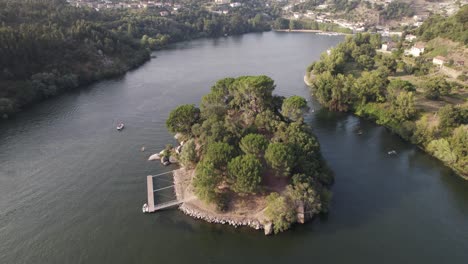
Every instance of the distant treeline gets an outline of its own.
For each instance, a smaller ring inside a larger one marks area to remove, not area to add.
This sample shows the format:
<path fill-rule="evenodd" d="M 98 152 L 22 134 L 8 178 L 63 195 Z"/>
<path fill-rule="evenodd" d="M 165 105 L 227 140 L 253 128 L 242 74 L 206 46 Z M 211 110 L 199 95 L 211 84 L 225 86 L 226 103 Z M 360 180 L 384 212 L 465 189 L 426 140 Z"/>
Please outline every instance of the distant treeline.
<path fill-rule="evenodd" d="M 273 26 L 274 29 L 284 29 L 297 30 L 301 29 L 308 30 L 317 30 L 333 32 L 352 33 L 352 30 L 345 28 L 333 23 L 321 23 L 311 20 L 297 20 L 293 19 L 277 18 L 274 23 Z"/>
<path fill-rule="evenodd" d="M 414 9 L 411 4 L 410 4 L 403 2 L 398 1 L 394 1 L 394 2 L 389 3 L 384 9 L 380 11 L 380 15 L 387 20 L 396 19 L 413 16 L 415 13 Z"/>
<path fill-rule="evenodd" d="M 93 81 L 121 74 L 141 64 L 149 59 L 151 50 L 162 48 L 170 43 L 202 37 L 213 37 L 269 30 L 271 19 L 266 8 L 253 2 L 224 15 L 215 14 L 205 10 L 195 3 L 179 10 L 177 14 L 162 18 L 155 10 L 130 10 L 120 9 L 96 11 L 90 8 L 78 8 L 70 6 L 65 0 L 50 0 L 46 1 L 34 0 L 0 0 L 0 117 L 6 117 L 26 105 Z"/>

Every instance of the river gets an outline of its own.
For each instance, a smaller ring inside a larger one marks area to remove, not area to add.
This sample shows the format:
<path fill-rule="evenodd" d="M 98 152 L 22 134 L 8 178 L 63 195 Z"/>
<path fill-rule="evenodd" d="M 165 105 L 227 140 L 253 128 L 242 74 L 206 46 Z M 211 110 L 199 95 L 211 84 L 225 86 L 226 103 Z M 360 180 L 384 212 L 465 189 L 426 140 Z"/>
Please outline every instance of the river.
<path fill-rule="evenodd" d="M 306 66 L 328 48 L 342 41 L 342 36 L 322 36 L 309 33 L 280 33 L 271 32 L 216 39 L 204 39 L 178 44 L 170 49 L 156 52 L 156 58 L 121 78 L 100 82 L 87 88 L 60 96 L 35 106 L 0 124 L 0 263 L 329 263 L 468 263 L 468 182 L 461 179 L 438 161 L 379 126 L 351 115 L 326 111 L 311 99 L 302 79 Z M 320 141 L 323 154 L 336 176 L 336 182 L 332 188 L 334 195 L 330 214 L 276 236 L 265 237 L 261 231 L 210 224 L 191 219 L 175 209 L 149 215 L 141 214 L 141 206 L 146 200 L 146 176 L 174 169 L 147 160 L 148 156 L 158 151 L 174 140 L 165 127 L 165 120 L 170 110 L 180 104 L 197 103 L 216 80 L 225 76 L 268 74 L 277 82 L 276 93 L 282 95 L 300 95 L 310 99 L 315 110 L 307 119 Z M 120 133 L 114 129 L 118 121 L 124 121 L 127 127 Z M 393 149 L 399 153 L 391 157 L 386 153 Z M 356 135 L 357 126 L 364 131 L 362 135 Z"/>

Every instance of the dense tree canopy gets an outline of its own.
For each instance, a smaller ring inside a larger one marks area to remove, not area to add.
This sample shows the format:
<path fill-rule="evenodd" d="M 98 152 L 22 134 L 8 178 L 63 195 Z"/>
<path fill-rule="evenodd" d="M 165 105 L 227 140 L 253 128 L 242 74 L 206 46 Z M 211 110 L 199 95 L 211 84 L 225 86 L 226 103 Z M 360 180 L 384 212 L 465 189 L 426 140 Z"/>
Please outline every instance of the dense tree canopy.
<path fill-rule="evenodd" d="M 254 193 L 257 191 L 261 181 L 261 176 L 263 167 L 258 158 L 252 155 L 243 155 L 235 158 L 230 161 L 228 165 L 228 174 L 231 179 L 234 183 L 233 186 L 233 190 L 239 193 Z"/>
<path fill-rule="evenodd" d="M 265 158 L 269 166 L 276 171 L 278 176 L 289 176 L 291 173 L 296 161 L 296 156 L 294 155 L 294 151 L 290 145 L 281 143 L 270 143 L 265 153 Z"/>
<path fill-rule="evenodd" d="M 214 142 L 216 143 L 209 144 L 206 148 L 206 152 L 204 156 L 204 159 L 211 161 L 216 168 L 218 168 L 225 167 L 228 163 L 234 156 L 234 148 L 228 144 L 223 142 Z"/>
<path fill-rule="evenodd" d="M 249 154 L 257 156 L 262 156 L 264 153 L 269 143 L 267 139 L 262 135 L 260 134 L 249 134 L 244 137 L 241 140 L 239 145 L 241 150 L 246 154 Z"/>
<path fill-rule="evenodd" d="M 222 179 L 221 175 L 216 169 L 212 163 L 208 161 L 203 161 L 197 164 L 196 170 L 196 174 L 193 185 L 194 185 L 196 193 L 201 199 L 206 201 L 211 202 L 216 200 L 217 196 L 216 188 Z"/>
<path fill-rule="evenodd" d="M 308 111 L 308 108 L 307 103 L 305 99 L 299 96 L 291 96 L 283 101 L 281 112 L 283 116 L 287 117 L 290 119 L 294 121 L 298 119 L 303 117 L 304 113 Z"/>
<path fill-rule="evenodd" d="M 181 105 L 176 108 L 169 114 L 169 118 L 167 119 L 166 124 L 169 130 L 173 133 L 182 133 L 186 134 L 191 132 L 192 126 L 198 121 L 200 113 L 199 109 L 193 105 L 186 104 L 188 105 Z"/>

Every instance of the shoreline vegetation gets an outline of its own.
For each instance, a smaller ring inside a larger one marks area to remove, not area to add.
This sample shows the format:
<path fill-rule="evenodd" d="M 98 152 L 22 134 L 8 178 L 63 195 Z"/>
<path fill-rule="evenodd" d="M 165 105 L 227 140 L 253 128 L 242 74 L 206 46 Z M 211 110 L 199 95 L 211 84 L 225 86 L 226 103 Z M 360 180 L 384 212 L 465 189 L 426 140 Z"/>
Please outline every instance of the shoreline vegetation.
<path fill-rule="evenodd" d="M 418 146 L 423 150 L 441 161 L 461 177 L 468 181 L 468 92 L 466 88 L 466 81 L 448 78 L 422 56 L 414 58 L 403 55 L 403 39 L 398 45 L 399 49 L 389 54 L 375 52 L 381 45 L 380 35 L 366 33 L 346 37 L 345 41 L 321 56 L 320 60 L 311 64 L 307 69 L 303 81 L 310 87 L 314 97 L 325 107 L 334 111 L 350 112 L 362 117 L 373 120 L 378 124 L 386 127 L 404 139 Z M 430 18 L 421 28 L 419 35 L 427 36 L 427 31 L 432 30 Z M 467 6 L 459 12 L 466 12 Z M 454 28 L 460 28 L 455 23 Z M 432 35 L 433 39 L 438 36 Z"/>
<path fill-rule="evenodd" d="M 468 181 L 468 173 L 465 163 L 466 155 L 466 151 L 463 151 L 460 156 L 452 159 L 461 159 L 462 167 L 457 167 L 452 164 L 452 162 L 448 162 L 438 155 L 444 155 L 448 153 L 438 154 L 428 149 L 428 145 L 426 145 L 422 142 L 418 143 L 414 141 L 405 134 L 401 132 L 399 126 L 394 124 L 382 122 L 379 118 L 380 118 L 377 113 L 363 109 L 362 112 L 351 112 L 356 115 L 360 117 L 375 121 L 377 125 L 381 125 L 385 127 L 402 138 L 402 139 L 411 143 L 415 145 L 422 150 L 435 158 L 439 160 L 454 171 L 458 176 Z M 314 76 L 308 72 L 304 76 L 304 83 L 312 89 L 314 89 Z M 466 144 L 468 138 L 466 134 L 468 130 L 467 125 L 462 125 L 461 133 L 463 133 L 462 138 L 459 142 L 459 144 Z M 449 155 L 453 155 L 452 151 L 450 146 L 443 146 L 448 149 Z M 462 145 L 462 149 L 467 147 Z M 426 119 L 421 119 L 425 122 L 426 122 Z M 349 110 L 344 112 L 350 112 Z M 435 131 L 431 131 L 432 134 Z"/>
<path fill-rule="evenodd" d="M 359 114 L 355 112 L 350 112 L 353 114 L 359 117 L 364 118 L 368 120 L 375 121 L 375 123 L 384 127 L 390 130 L 390 131 L 394 133 L 404 140 L 411 143 L 416 146 L 423 151 L 428 154 L 442 162 L 451 169 L 460 177 L 468 181 L 468 174 L 466 174 L 466 172 L 461 171 L 454 167 L 448 164 L 427 150 L 423 145 L 417 144 L 416 144 L 407 138 L 404 138 L 402 134 L 401 134 L 396 130 L 394 126 L 387 124 L 380 124 L 376 118 L 377 117 L 370 114 L 368 112 L 367 115 Z M 313 83 L 314 77 L 311 73 L 306 73 L 304 76 L 304 84 L 308 86 L 309 88 L 313 89 Z"/>
<path fill-rule="evenodd" d="M 327 213 L 331 194 L 329 187 L 333 181 L 333 177 L 321 155 L 319 143 L 304 120 L 304 116 L 309 110 L 305 99 L 298 96 L 285 97 L 273 95 L 275 85 L 272 79 L 266 76 L 244 76 L 236 78 L 227 78 L 220 80 L 211 88 L 211 92 L 203 96 L 199 107 L 192 105 L 182 105 L 172 110 L 166 122 L 169 131 L 174 134 L 180 145 L 175 148 L 169 145 L 160 154 L 161 160 L 176 160 L 183 166 L 174 173 L 177 199 L 184 202 L 180 208 L 187 215 L 213 223 L 228 224 L 235 226 L 249 226 L 256 229 L 265 229 L 266 234 L 277 233 L 287 230 L 295 223 L 303 223 L 317 214 Z"/>
<path fill-rule="evenodd" d="M 216 14 L 204 9 L 201 3 L 191 3 L 168 16 L 161 16 L 155 10 L 109 9 L 98 11 L 93 8 L 71 6 L 64 0 L 36 1 L 20 1 L 0 0 L 0 75 L 0 119 L 8 117 L 35 103 L 65 92 L 86 86 L 97 81 L 118 76 L 140 66 L 149 60 L 151 51 L 162 49 L 173 43 L 206 37 L 218 37 L 270 30 L 270 9 L 263 5 L 258 5 L 256 1 L 249 2 L 225 15 Z"/>

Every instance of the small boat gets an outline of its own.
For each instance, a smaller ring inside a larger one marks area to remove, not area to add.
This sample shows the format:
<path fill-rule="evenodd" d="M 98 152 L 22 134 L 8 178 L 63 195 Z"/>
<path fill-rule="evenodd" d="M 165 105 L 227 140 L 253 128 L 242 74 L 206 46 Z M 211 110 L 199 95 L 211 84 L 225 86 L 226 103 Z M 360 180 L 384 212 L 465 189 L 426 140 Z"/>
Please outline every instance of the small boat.
<path fill-rule="evenodd" d="M 142 212 L 145 213 L 149 212 L 148 211 L 148 205 L 145 203 L 142 208 Z"/>
<path fill-rule="evenodd" d="M 398 153 L 394 150 L 392 150 L 388 152 L 388 155 L 395 155 Z"/>
<path fill-rule="evenodd" d="M 125 124 L 121 123 L 117 125 L 116 129 L 119 131 L 121 131 L 124 127 L 124 125 Z"/>
<path fill-rule="evenodd" d="M 360 130 L 356 133 L 359 135 L 362 135 L 363 134 L 362 130 Z"/>

